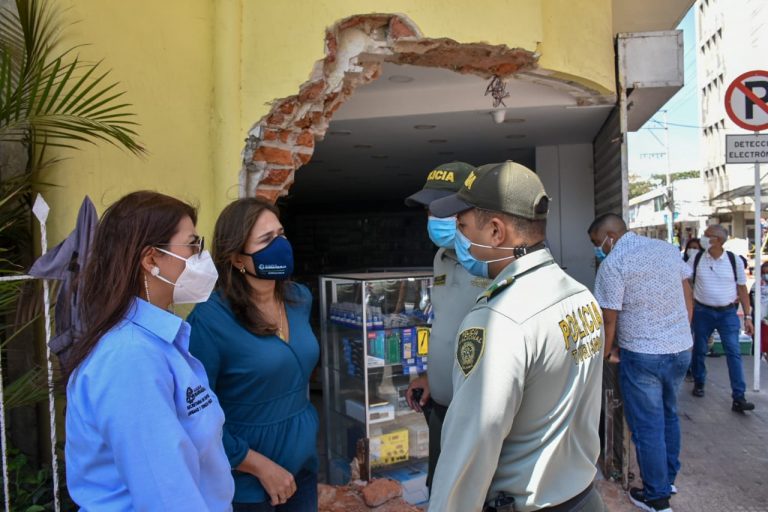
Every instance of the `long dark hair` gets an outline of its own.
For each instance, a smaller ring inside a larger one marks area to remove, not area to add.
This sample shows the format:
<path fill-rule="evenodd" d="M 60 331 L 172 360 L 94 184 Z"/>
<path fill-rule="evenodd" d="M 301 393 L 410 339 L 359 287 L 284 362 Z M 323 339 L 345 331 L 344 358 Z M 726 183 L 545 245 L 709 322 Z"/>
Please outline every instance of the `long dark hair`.
<path fill-rule="evenodd" d="M 222 296 L 227 300 L 232 311 L 238 321 L 250 331 L 260 336 L 271 335 L 277 332 L 278 326 L 268 322 L 251 300 L 251 287 L 246 278 L 232 263 L 232 256 L 240 255 L 244 252 L 246 243 L 253 227 L 263 213 L 269 210 L 279 218 L 279 209 L 268 201 L 259 197 L 238 199 L 223 209 L 215 225 L 213 246 L 211 251 L 219 276 L 217 283 L 217 288 Z M 278 301 L 287 301 L 286 291 L 290 281 L 276 281 L 275 296 Z"/>
<path fill-rule="evenodd" d="M 80 310 L 85 327 L 82 337 L 74 342 L 64 376 L 66 382 L 74 371 L 89 355 L 102 337 L 126 315 L 134 298 L 140 294 L 143 285 L 141 259 L 149 248 L 168 243 L 176 233 L 179 222 L 185 217 L 190 217 L 194 224 L 197 220 L 197 213 L 194 207 L 175 198 L 151 191 L 136 191 L 125 196 L 110 206 L 103 215 L 97 228 L 89 258 L 82 276 Z"/>

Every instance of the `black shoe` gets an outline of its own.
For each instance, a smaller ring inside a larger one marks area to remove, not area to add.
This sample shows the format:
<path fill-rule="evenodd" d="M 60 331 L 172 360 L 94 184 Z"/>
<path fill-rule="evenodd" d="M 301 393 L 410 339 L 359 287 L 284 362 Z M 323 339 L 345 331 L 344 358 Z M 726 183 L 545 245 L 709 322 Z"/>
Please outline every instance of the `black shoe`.
<path fill-rule="evenodd" d="M 695 384 L 695 385 L 692 391 L 693 396 L 698 397 L 703 397 L 705 393 L 704 391 L 704 387 L 703 385 Z"/>
<path fill-rule="evenodd" d="M 706 353 L 706 357 L 710 357 L 715 358 L 721 357 L 721 354 L 717 353 L 712 350 L 710 350 Z"/>
<path fill-rule="evenodd" d="M 743 398 L 734 399 L 732 406 L 732 411 L 742 413 L 745 411 L 750 411 L 755 409 L 755 404 L 747 401 Z"/>
<path fill-rule="evenodd" d="M 672 512 L 668 498 L 661 498 L 654 500 L 648 500 L 645 498 L 643 489 L 637 488 L 631 488 L 629 492 L 629 497 L 631 502 L 638 507 L 649 512 Z"/>

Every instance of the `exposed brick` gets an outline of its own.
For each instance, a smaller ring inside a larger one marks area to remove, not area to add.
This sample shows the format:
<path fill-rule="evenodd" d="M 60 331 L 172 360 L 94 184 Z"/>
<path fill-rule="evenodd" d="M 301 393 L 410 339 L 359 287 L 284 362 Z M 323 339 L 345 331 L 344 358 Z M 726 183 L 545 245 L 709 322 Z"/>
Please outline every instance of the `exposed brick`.
<path fill-rule="evenodd" d="M 289 99 L 280 104 L 279 109 L 280 113 L 287 115 L 291 115 L 294 111 L 297 105 L 296 99 Z"/>
<path fill-rule="evenodd" d="M 310 147 L 314 147 L 314 136 L 312 132 L 308 130 L 303 130 L 296 139 L 295 143 L 299 146 Z"/>
<path fill-rule="evenodd" d="M 292 153 L 287 150 L 262 145 L 253 153 L 253 161 L 262 161 L 273 164 L 289 166 L 293 164 L 293 160 Z"/>
<path fill-rule="evenodd" d="M 260 181 L 260 185 L 283 185 L 287 179 L 291 176 L 292 169 L 272 169 L 267 171 Z"/>
<path fill-rule="evenodd" d="M 298 99 L 302 103 L 308 102 L 316 100 L 320 96 L 327 84 L 324 80 L 319 80 L 309 84 L 301 89 Z"/>
<path fill-rule="evenodd" d="M 296 167 L 300 167 L 300 166 L 304 165 L 310 161 L 313 154 L 312 152 L 296 152 L 294 155 L 295 158 L 294 163 Z"/>
<path fill-rule="evenodd" d="M 398 17 L 394 16 L 390 19 L 389 28 L 389 36 L 393 39 L 398 39 L 404 37 L 412 37 L 416 36 L 413 30 Z"/>
<path fill-rule="evenodd" d="M 279 133 L 279 138 L 280 142 L 285 143 L 283 144 L 288 143 L 290 137 L 293 132 L 289 130 L 281 130 Z"/>
<path fill-rule="evenodd" d="M 265 130 L 262 136 L 262 140 L 265 141 L 272 141 L 277 140 L 278 136 L 277 132 L 275 130 L 271 130 L 267 129 L 268 130 Z"/>
<path fill-rule="evenodd" d="M 274 126 L 280 126 L 284 123 L 285 119 L 284 115 L 278 112 L 272 112 L 267 119 L 267 124 Z"/>
<path fill-rule="evenodd" d="M 515 63 L 500 63 L 500 64 L 493 66 L 489 69 L 493 74 L 500 76 L 508 76 L 513 74 L 519 69 L 519 65 Z"/>
<path fill-rule="evenodd" d="M 363 499 L 368 506 L 373 507 L 377 507 L 394 498 L 402 496 L 402 486 L 397 482 L 390 479 L 383 478 L 372 480 L 362 491 Z"/>

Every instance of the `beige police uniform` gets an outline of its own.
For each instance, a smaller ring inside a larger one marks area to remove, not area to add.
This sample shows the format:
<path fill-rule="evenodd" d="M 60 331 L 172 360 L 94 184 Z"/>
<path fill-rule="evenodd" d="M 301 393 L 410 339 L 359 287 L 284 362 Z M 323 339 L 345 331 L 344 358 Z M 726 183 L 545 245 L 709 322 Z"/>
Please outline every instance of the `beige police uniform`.
<path fill-rule="evenodd" d="M 508 265 L 481 296 L 459 328 L 453 373 L 453 398 L 443 426 L 442 450 L 433 484 L 429 510 L 433 512 L 474 512 L 503 491 L 516 498 L 516 510 L 526 512 L 566 502 L 589 487 L 595 475 L 599 448 L 598 426 L 599 422 L 604 338 L 602 317 L 596 300 L 586 288 L 563 272 L 545 248 L 524 256 Z"/>
<path fill-rule="evenodd" d="M 462 320 L 475 304 L 478 295 L 484 291 L 491 281 L 485 278 L 473 276 L 459 263 L 453 250 L 440 247 L 434 258 L 434 279 L 431 297 L 434 310 L 434 319 L 432 325 L 428 350 L 428 377 L 431 397 L 436 403 L 448 407 L 453 394 L 452 373 L 456 352 L 455 345 L 457 332 Z"/>

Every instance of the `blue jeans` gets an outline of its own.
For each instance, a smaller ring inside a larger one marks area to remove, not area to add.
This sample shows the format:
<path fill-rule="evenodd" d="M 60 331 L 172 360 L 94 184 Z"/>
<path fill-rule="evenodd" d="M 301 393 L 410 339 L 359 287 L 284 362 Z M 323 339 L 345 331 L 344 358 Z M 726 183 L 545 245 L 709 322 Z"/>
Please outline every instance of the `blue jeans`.
<path fill-rule="evenodd" d="M 671 487 L 680 468 L 679 456 L 681 443 L 679 420 L 677 414 L 677 393 L 691 360 L 691 355 L 689 351 L 670 354 L 644 354 L 621 349 L 620 353 L 619 376 L 624 405 L 625 416 L 632 433 L 632 439 L 636 447 L 638 464 L 643 482 L 644 495 L 651 500 L 670 497 Z"/>
<path fill-rule="evenodd" d="M 705 360 L 707 349 L 707 341 L 716 328 L 718 332 L 726 355 L 733 400 L 743 398 L 746 388 L 739 346 L 739 333 L 741 325 L 737 315 L 737 309 L 733 308 L 725 311 L 718 311 L 696 304 L 694 308 L 693 320 L 694 338 L 694 346 L 692 362 L 692 372 L 696 386 L 703 386 L 706 381 L 706 373 Z"/>
<path fill-rule="evenodd" d="M 317 479 L 317 473 L 305 470 L 301 470 L 295 477 L 297 490 L 286 503 L 275 507 L 271 505 L 269 500 L 258 503 L 233 503 L 233 512 L 316 512 L 318 508 Z"/>

